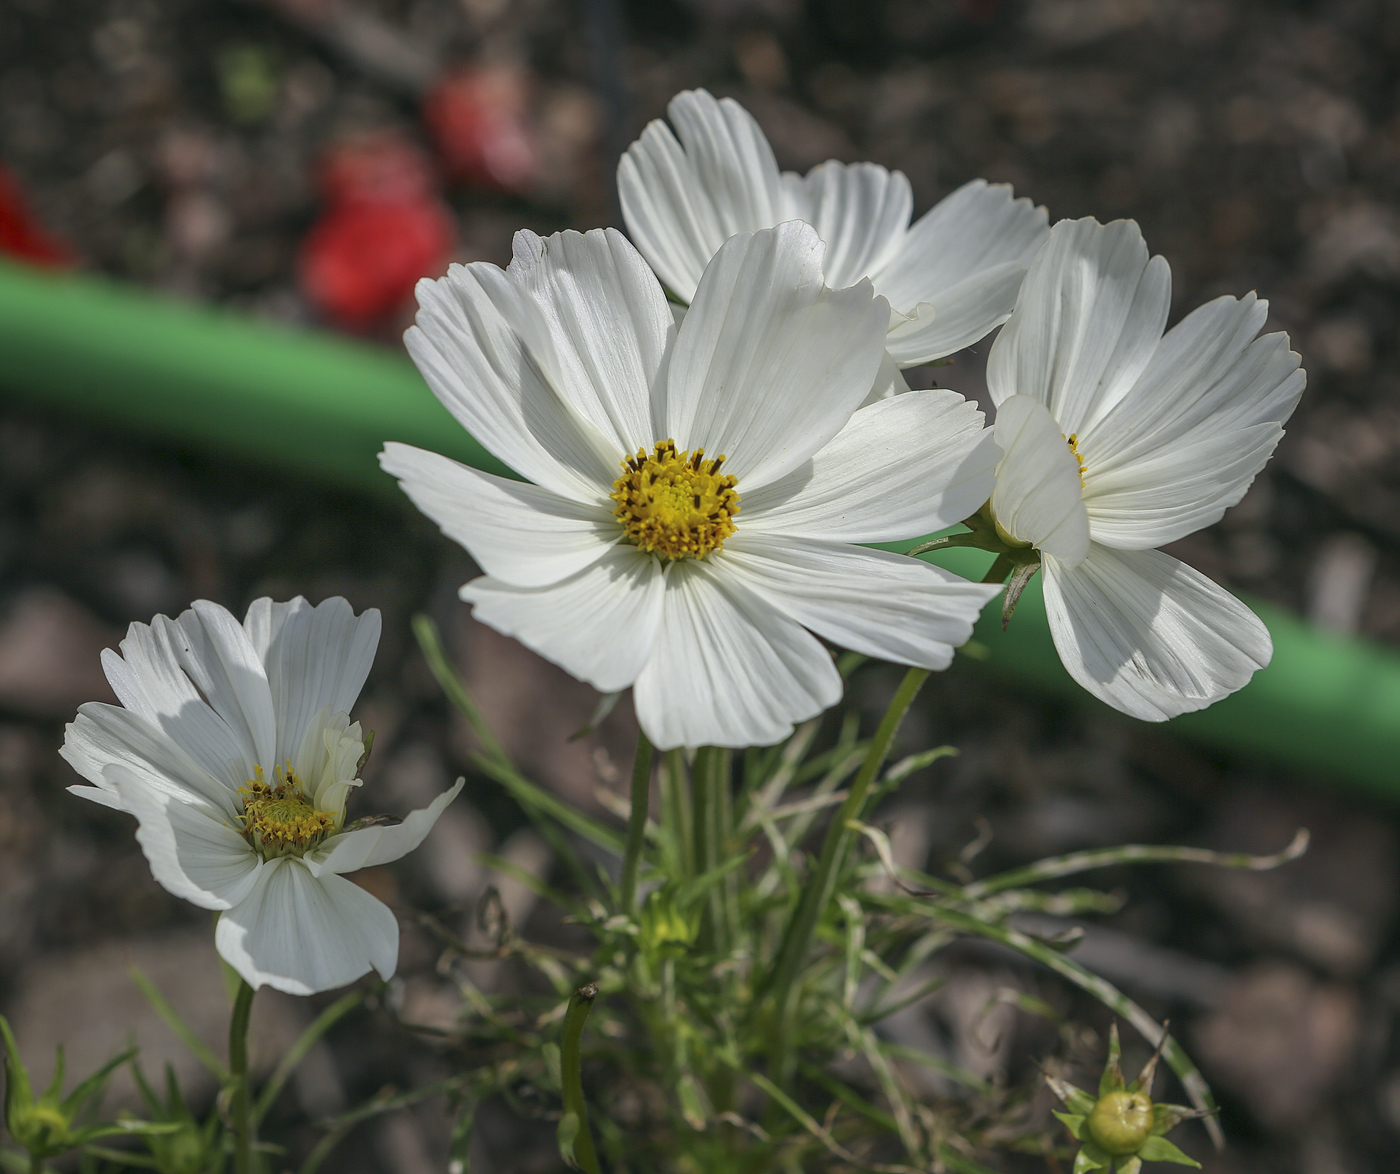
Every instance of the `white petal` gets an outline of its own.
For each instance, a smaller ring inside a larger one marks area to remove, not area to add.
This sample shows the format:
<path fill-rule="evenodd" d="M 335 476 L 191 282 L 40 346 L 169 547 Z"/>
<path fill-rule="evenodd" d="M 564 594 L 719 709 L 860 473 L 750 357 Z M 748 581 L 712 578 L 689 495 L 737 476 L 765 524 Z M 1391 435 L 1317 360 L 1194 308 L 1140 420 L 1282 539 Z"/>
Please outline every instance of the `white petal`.
<path fill-rule="evenodd" d="M 906 176 L 872 163 L 846 164 L 832 160 L 813 168 L 804 178 L 785 184 L 789 216 L 809 222 L 826 245 L 823 267 L 825 283 L 832 288 L 844 288 L 878 272 L 903 247 L 912 208 L 912 193 Z"/>
<path fill-rule="evenodd" d="M 61 756 L 96 788 L 115 796 L 115 790 L 106 780 L 105 771 L 117 766 L 140 778 L 148 788 L 183 798 L 204 800 L 232 818 L 241 807 L 236 788 L 252 776 L 251 764 L 244 778 L 216 778 L 164 733 L 132 711 L 102 703 L 86 703 L 80 707 L 78 717 L 66 727 Z M 86 788 L 75 791 L 88 797 Z M 120 802 L 107 804 L 120 807 Z"/>
<path fill-rule="evenodd" d="M 1024 199 L 1014 199 L 1011 187 L 974 180 L 957 189 L 927 212 L 910 229 L 898 252 L 873 278 L 876 289 L 900 315 L 917 316 L 917 322 L 896 329 L 890 347 L 905 366 L 944 356 L 983 337 L 1012 313 L 1023 270 L 1047 237 L 1047 212 Z"/>
<path fill-rule="evenodd" d="M 1194 569 L 1158 551 L 1117 551 L 1095 544 L 1080 565 L 1071 569 L 1050 558 L 1044 562 L 1044 594 L 1052 635 L 1067 670 L 1084 688 L 1113 707 L 1143 720 L 1158 721 L 1205 707 L 1245 685 L 1271 659 L 1272 645 L 1266 627 L 1246 606 Z"/>
<path fill-rule="evenodd" d="M 549 323 L 535 298 L 498 267 L 485 263 L 451 266 L 445 278 L 420 281 L 416 290 L 419 306 L 416 323 L 405 335 L 405 346 L 432 390 L 453 415 L 486 449 L 522 476 L 566 497 L 585 498 L 611 485 L 620 453 L 561 397 L 563 390 L 551 385 L 549 373 L 559 367 Z"/>
<path fill-rule="evenodd" d="M 1091 219 L 1058 222 L 1029 268 L 1013 314 L 992 346 L 987 372 L 988 388 L 996 404 L 1015 395 L 1030 395 L 1047 406 L 1064 434 L 1083 434 L 1127 393 L 1149 362 L 1162 336 L 1170 303 L 1170 271 L 1163 257 L 1148 258 L 1146 246 L 1135 221 L 1115 221 L 1106 226 Z"/>
<path fill-rule="evenodd" d="M 1306 380 L 1297 354 L 1289 350 L 1286 334 L 1254 338 L 1265 319 L 1267 306 L 1251 294 L 1241 300 L 1225 296 L 1197 309 L 1167 334 L 1140 379 L 1122 401 L 1078 440 L 1087 468 L 1085 500 L 1095 540 L 1118 547 L 1147 548 L 1170 542 L 1213 522 L 1242 497 L 1282 436 L 1282 425 L 1296 405 Z"/>
<path fill-rule="evenodd" d="M 1039 401 L 1029 396 L 1015 396 L 1000 403 L 993 432 L 1003 454 L 996 472 L 996 485 L 991 497 L 991 509 L 1000 527 L 1016 540 L 1073 565 L 1085 557 L 1090 543 L 1087 513 L 1083 504 L 1079 464 L 1054 419 Z"/>
<path fill-rule="evenodd" d="M 333 714 L 348 713 L 357 699 L 371 668 L 380 636 L 381 620 L 378 609 L 368 609 L 357 618 L 346 599 L 332 596 L 314 607 L 302 597 L 276 603 L 264 596 L 250 605 L 244 625 L 265 666 L 277 720 L 277 750 L 273 763 L 280 764 L 296 756 L 312 717 L 324 708 Z"/>
<path fill-rule="evenodd" d="M 306 995 L 345 986 L 373 968 L 387 981 L 397 968 L 398 926 L 394 914 L 384 904 L 348 880 L 333 873 L 314 878 L 300 860 L 286 856 L 266 863 L 248 897 L 219 917 L 215 939 L 219 954 L 254 988 L 268 985 L 291 994 Z"/>
<path fill-rule="evenodd" d="M 365 827 L 333 836 L 317 849 L 304 857 L 304 863 L 313 876 L 320 877 L 324 872 L 342 874 L 395 861 L 418 847 L 430 831 L 445 808 L 462 790 L 465 780 L 459 779 L 454 785 L 435 799 L 428 807 L 415 810 L 397 824 Z"/>
<path fill-rule="evenodd" d="M 927 534 L 954 524 L 976 512 L 991 495 L 999 453 L 990 430 L 983 428 L 983 413 L 957 393 L 942 389 L 911 391 L 860 409 L 846 427 L 808 462 L 779 481 L 742 495 L 737 523 L 741 533 L 754 532 L 793 534 L 850 542 L 893 541 Z"/>
<path fill-rule="evenodd" d="M 974 584 L 935 566 L 905 556 L 839 544 L 792 538 L 748 538 L 735 534 L 715 558 L 716 564 L 785 614 L 834 644 L 884 660 L 939 670 L 949 665 L 955 648 L 966 642 L 984 605 L 1002 590 L 1001 584 Z"/>
<path fill-rule="evenodd" d="M 660 283 L 633 246 L 615 229 L 580 232 L 567 231 L 543 238 L 527 232 L 517 233 L 509 277 L 527 290 L 541 307 L 553 341 L 551 383 L 588 422 L 614 446 L 618 457 L 652 446 L 658 439 L 659 415 L 653 415 L 653 401 L 662 395 L 660 378 L 675 327 Z"/>
<path fill-rule="evenodd" d="M 136 837 L 157 881 L 169 892 L 206 909 L 226 910 L 244 899 L 255 884 L 262 862 L 232 823 L 233 818 L 193 796 L 182 797 L 150 787 L 144 779 L 119 764 L 106 768 L 106 783 L 116 792 L 122 808 L 138 818 Z"/>
<path fill-rule="evenodd" d="M 725 240 L 735 234 L 773 226 L 785 218 L 781 176 L 767 140 L 753 117 L 733 99 L 716 100 L 705 90 L 680 92 L 667 108 L 680 142 L 662 120 L 652 121 L 619 162 L 618 185 L 625 223 L 632 239 L 666 286 L 687 303 L 692 300 L 706 265 Z"/>
<path fill-rule="evenodd" d="M 198 600 L 167 629 L 172 646 L 185 673 L 245 747 L 252 762 L 266 766 L 276 761 L 276 720 L 266 672 L 242 625 L 225 608 L 206 600 Z"/>
<path fill-rule="evenodd" d="M 945 357 L 979 341 L 1010 316 L 1026 272 L 1019 262 L 1010 262 L 983 270 L 941 294 L 937 303 L 922 302 L 908 316 L 892 321 L 886 344 L 895 361 L 906 367 Z"/>
<path fill-rule="evenodd" d="M 678 336 L 668 376 L 667 433 L 683 450 L 702 446 L 710 456 L 727 456 L 727 471 L 739 478 L 739 493 L 777 479 L 809 458 L 839 431 L 872 387 L 883 353 L 888 311 L 866 282 L 837 292 L 824 287 L 821 275 L 822 245 L 810 225 L 790 221 L 774 229 L 734 237 L 724 244 L 708 267 Z"/>
<path fill-rule="evenodd" d="M 663 616 L 652 656 L 636 681 L 633 696 L 640 725 L 658 749 L 706 745 L 734 747 L 769 745 L 782 739 L 798 724 L 836 703 L 841 695 L 841 682 L 830 655 L 812 635 L 743 586 L 722 574 L 722 568 L 691 559 L 673 563 L 667 576 Z"/>
<path fill-rule="evenodd" d="M 391 441 L 380 455 L 380 465 L 398 481 L 419 510 L 438 524 L 446 536 L 466 548 L 486 573 L 521 586 L 544 586 L 568 577 L 601 558 L 618 539 L 622 530 L 612 514 L 612 504 L 598 494 L 586 502 L 562 497 L 546 489 L 481 472 L 443 456 Z"/>
<path fill-rule="evenodd" d="M 571 578 L 544 588 L 522 588 L 487 576 L 462 586 L 461 597 L 473 605 L 473 617 L 523 644 L 603 692 L 615 692 L 631 685 L 652 651 L 662 608 L 663 576 L 658 558 L 625 544 L 613 547 L 605 556 Z"/>
<path fill-rule="evenodd" d="M 102 663 L 107 677 L 123 707 L 161 731 L 201 766 L 203 773 L 235 787 L 253 775 L 252 747 L 239 737 L 200 694 L 182 668 L 171 637 L 180 640 L 179 629 L 164 616 L 157 617 L 150 626 L 133 622 L 120 646 L 121 654 L 104 649 Z"/>
<path fill-rule="evenodd" d="M 887 350 L 882 357 L 872 388 L 860 405 L 862 408 L 911 390 L 901 370 Z"/>

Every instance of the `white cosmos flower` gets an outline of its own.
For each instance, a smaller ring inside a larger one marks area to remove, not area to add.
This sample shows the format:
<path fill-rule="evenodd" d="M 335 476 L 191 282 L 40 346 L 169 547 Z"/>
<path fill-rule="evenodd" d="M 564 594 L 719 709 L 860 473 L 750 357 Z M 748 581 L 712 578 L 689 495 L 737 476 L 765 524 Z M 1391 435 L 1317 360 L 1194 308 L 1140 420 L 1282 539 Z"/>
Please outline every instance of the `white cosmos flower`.
<path fill-rule="evenodd" d="M 397 918 L 384 904 L 340 874 L 398 859 L 421 842 L 462 782 L 397 824 L 344 828 L 345 804 L 366 749 L 360 726 L 347 718 L 373 661 L 380 633 L 380 614 L 372 608 L 356 618 L 346 600 L 334 597 L 313 608 L 304 598 L 280 604 L 265 598 L 253 602 L 242 625 L 220 605 L 200 600 L 174 621 L 160 615 L 149 625 L 133 623 L 119 653 L 104 651 L 102 666 L 122 706 L 88 702 L 67 729 L 62 755 L 92 786 L 71 786 L 73 793 L 130 813 L 138 820 L 137 838 L 156 878 L 170 893 L 221 913 L 215 934 L 217 951 L 249 983 L 303 995 L 346 985 L 373 967 L 387 980 L 398 965 Z"/>
<path fill-rule="evenodd" d="M 814 634 L 887 661 L 944 668 L 993 591 L 920 562 L 852 545 L 921 535 L 965 516 L 991 493 L 996 448 L 976 408 L 948 390 L 916 391 L 857 411 L 880 361 L 888 309 L 865 282 L 837 292 L 822 285 L 822 244 L 809 225 L 793 222 L 729 240 L 710 262 L 679 331 L 655 275 L 624 237 L 612 230 L 539 236 L 518 232 L 509 270 L 478 262 L 419 285 L 418 324 L 405 336 L 408 348 L 436 395 L 486 448 L 530 481 L 508 481 L 404 444 L 387 444 L 380 463 L 448 536 L 466 547 L 487 574 L 461 588 L 477 619 L 523 643 L 606 693 L 632 686 L 641 727 L 658 747 L 768 744 L 838 700 L 842 687 L 830 655 Z"/>
<path fill-rule="evenodd" d="M 1254 296 L 1216 298 L 1163 334 L 1170 305 L 1170 271 L 1162 256 L 1150 259 L 1137 223 L 1059 222 L 1030 268 L 1015 310 L 991 349 L 986 379 L 998 412 L 994 431 L 1003 455 L 990 505 L 1003 538 L 1041 552 L 1048 617 L 1061 660 L 1078 683 L 1113 707 L 1146 720 L 1161 720 L 1207 706 L 1244 685 L 1271 658 L 1272 643 L 1262 622 L 1238 600 L 1187 565 L 1154 549 L 1211 524 L 1240 499 L 1272 453 L 1304 387 L 1305 376 L 1283 333 L 1258 337 L 1268 306 Z"/>
<path fill-rule="evenodd" d="M 1013 200 L 1010 187 L 975 180 L 960 187 L 911 225 L 912 191 L 906 176 L 872 163 L 824 162 L 804 176 L 780 172 L 768 141 L 752 116 L 733 99 L 717 100 L 703 89 L 679 93 L 667 106 L 676 134 L 661 120 L 653 120 L 620 161 L 617 184 L 630 237 L 668 288 L 685 303 L 691 302 L 709 259 L 730 236 L 800 219 L 813 225 L 826 245 L 824 275 L 827 286 L 841 289 L 867 277 L 891 308 L 886 345 L 891 362 L 884 364 L 876 392 L 907 388 L 896 370 L 952 354 L 984 337 L 1011 314 L 1027 262 L 1046 237 L 1048 214 L 1025 199 Z"/>

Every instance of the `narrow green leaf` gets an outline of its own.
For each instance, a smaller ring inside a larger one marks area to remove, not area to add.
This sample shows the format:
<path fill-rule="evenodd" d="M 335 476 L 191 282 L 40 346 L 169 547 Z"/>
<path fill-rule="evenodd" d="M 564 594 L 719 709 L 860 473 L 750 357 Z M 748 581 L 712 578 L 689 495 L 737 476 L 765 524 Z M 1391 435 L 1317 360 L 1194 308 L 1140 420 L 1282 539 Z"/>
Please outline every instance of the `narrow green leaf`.
<path fill-rule="evenodd" d="M 1122 1091 L 1125 1085 L 1121 1070 L 1121 1043 L 1116 1022 L 1111 1025 L 1108 1054 L 1098 1088 L 1098 1096 L 1101 1098 L 1112 1092 Z"/>
<path fill-rule="evenodd" d="M 228 1083 L 229 1075 L 226 1067 L 198 1037 L 179 1015 L 146 975 L 135 965 L 128 970 L 129 977 L 164 1021 L 192 1054 L 222 1085 Z"/>
<path fill-rule="evenodd" d="M 1081 1114 L 1066 1113 L 1059 1111 L 1052 1111 L 1052 1115 L 1062 1122 L 1076 1140 L 1084 1141 L 1084 1124 L 1087 1118 Z"/>
<path fill-rule="evenodd" d="M 258 1098 L 253 1111 L 255 1123 L 260 1123 L 275 1101 L 289 1078 L 319 1040 L 342 1018 L 361 1003 L 366 995 L 364 991 L 352 991 L 331 1004 L 320 1013 L 282 1057 Z"/>
<path fill-rule="evenodd" d="M 481 754 L 474 754 L 473 761 L 476 766 L 503 786 L 530 812 L 544 813 L 596 845 L 621 857 L 625 848 L 625 838 L 622 833 L 586 815 L 520 774 L 511 766 Z"/>
<path fill-rule="evenodd" d="M 1161 1135 L 1150 1137 L 1139 1151 L 1139 1156 L 1146 1161 L 1160 1161 L 1200 1168 L 1201 1164 L 1187 1155 L 1166 1138 Z"/>

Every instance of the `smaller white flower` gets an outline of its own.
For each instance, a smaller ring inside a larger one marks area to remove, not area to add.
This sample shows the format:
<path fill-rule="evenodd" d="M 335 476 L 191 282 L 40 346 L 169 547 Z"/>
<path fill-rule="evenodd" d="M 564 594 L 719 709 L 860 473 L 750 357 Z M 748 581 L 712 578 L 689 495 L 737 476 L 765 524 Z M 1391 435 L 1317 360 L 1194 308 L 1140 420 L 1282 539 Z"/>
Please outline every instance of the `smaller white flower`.
<path fill-rule="evenodd" d="M 156 878 L 168 891 L 204 908 L 221 911 L 215 938 L 219 954 L 249 983 L 303 995 L 339 987 L 374 969 L 387 980 L 398 965 L 398 921 L 385 905 L 340 874 L 396 860 L 419 845 L 463 782 L 399 822 L 345 827 L 345 806 L 367 748 L 360 726 L 347 717 L 371 667 L 380 632 L 379 613 L 372 608 L 356 618 L 346 600 L 336 597 L 313 607 L 303 598 L 280 604 L 265 598 L 253 602 L 242 625 L 220 605 L 200 600 L 174 621 L 159 615 L 150 625 L 132 624 L 119 653 L 104 651 L 103 667 L 122 705 L 86 703 L 67 729 L 62 755 L 91 785 L 70 787 L 71 792 L 136 816 L 137 838 Z"/>
<path fill-rule="evenodd" d="M 907 389 L 897 370 L 946 356 L 980 340 L 1009 317 L 1028 262 L 1046 238 L 1047 212 L 1013 196 L 1010 187 L 974 180 L 954 191 L 911 225 L 912 190 L 906 176 L 875 164 L 827 161 L 803 176 L 779 170 L 768 140 L 752 116 L 733 99 L 717 100 L 704 89 L 678 93 L 667 106 L 676 134 L 662 120 L 653 120 L 619 162 L 618 185 L 625 221 L 632 240 L 670 291 L 689 305 L 709 260 L 729 237 L 799 219 L 811 224 L 825 244 L 824 279 L 829 288 L 845 288 L 867 277 L 891 308 L 886 345 L 888 358 L 875 392 Z"/>
<path fill-rule="evenodd" d="M 1170 271 L 1162 256 L 1150 258 L 1136 222 L 1059 222 L 1030 268 L 1015 310 L 991 349 L 986 380 L 997 410 L 994 433 L 1002 454 L 989 507 L 1001 539 L 1013 547 L 1032 548 L 1041 555 L 1047 612 L 1055 643 L 1068 672 L 1088 691 L 1123 712 L 1154 722 L 1205 707 L 1245 685 L 1271 659 L 1272 643 L 1263 623 L 1237 599 L 1187 565 L 1154 549 L 1213 523 L 1239 501 L 1276 447 L 1306 379 L 1282 332 L 1256 338 L 1267 317 L 1267 302 L 1223 296 L 1197 309 L 1163 335 L 1170 304 Z"/>

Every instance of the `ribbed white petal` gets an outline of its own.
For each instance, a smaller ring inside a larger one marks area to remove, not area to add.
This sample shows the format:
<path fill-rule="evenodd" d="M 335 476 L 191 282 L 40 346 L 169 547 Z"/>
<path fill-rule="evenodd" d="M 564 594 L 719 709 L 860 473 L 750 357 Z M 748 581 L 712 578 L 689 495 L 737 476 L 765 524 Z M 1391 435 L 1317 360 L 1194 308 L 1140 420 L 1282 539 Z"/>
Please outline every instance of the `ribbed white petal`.
<path fill-rule="evenodd" d="M 892 318 L 886 345 L 895 361 L 906 367 L 945 357 L 979 341 L 1010 316 L 1026 271 L 1019 262 L 1007 262 L 981 271 L 938 295 L 938 303 L 923 302 L 912 310 L 909 317 Z"/>
<path fill-rule="evenodd" d="M 1079 465 L 1059 427 L 1043 404 L 1030 396 L 1016 395 L 1000 403 L 993 432 L 1003 455 L 996 471 L 996 484 L 990 500 L 992 511 L 1000 527 L 1015 539 L 1073 566 L 1085 557 L 1090 545 L 1088 518 L 1082 501 Z"/>
<path fill-rule="evenodd" d="M 534 587 L 559 582 L 597 561 L 617 542 L 622 530 L 612 514 L 612 505 L 601 493 L 590 492 L 591 500 L 579 501 L 527 483 L 496 477 L 437 454 L 391 441 L 380 455 L 381 466 L 397 479 L 416 507 L 438 524 L 446 536 L 465 547 L 488 574 L 521 586 Z"/>
<path fill-rule="evenodd" d="M 109 765 L 104 772 L 106 783 L 118 795 L 122 808 L 138 818 L 136 837 L 157 881 L 168 891 L 205 909 L 226 910 L 244 899 L 254 886 L 263 863 L 234 825 L 236 819 L 192 795 L 181 796 L 151 787 L 146 779 L 122 765 Z"/>
<path fill-rule="evenodd" d="M 1001 584 L 975 584 L 915 558 L 841 544 L 785 537 L 748 539 L 736 534 L 714 560 L 718 571 L 743 583 L 786 615 L 834 644 L 884 660 L 939 670 L 950 664 L 954 649 L 966 642 L 984 605 L 1002 590 Z"/>
<path fill-rule="evenodd" d="M 521 588 L 488 576 L 471 581 L 460 589 L 461 598 L 472 604 L 474 618 L 520 642 L 603 692 L 615 692 L 631 685 L 651 654 L 662 612 L 663 576 L 659 559 L 630 545 L 617 545 L 586 569 L 549 587 Z"/>
<path fill-rule="evenodd" d="M 393 913 L 384 904 L 340 875 L 327 874 L 315 879 L 299 859 L 287 857 L 267 862 L 248 897 L 219 917 L 214 943 L 220 954 L 254 989 L 266 984 L 291 994 L 306 995 L 347 985 L 373 968 L 387 981 L 397 967 L 398 925 Z"/>
<path fill-rule="evenodd" d="M 1079 446 L 1087 468 L 1085 500 L 1095 541 L 1126 548 L 1144 548 L 1168 543 L 1213 522 L 1241 498 L 1282 437 L 1282 425 L 1296 405 L 1306 380 L 1297 354 L 1289 350 L 1286 334 L 1254 338 L 1266 317 L 1267 306 L 1251 294 L 1242 300 L 1224 296 L 1199 308 L 1166 334 L 1143 375 L 1118 405 L 1080 437 Z"/>
<path fill-rule="evenodd" d="M 120 654 L 109 649 L 102 652 L 102 663 L 107 677 L 123 707 L 161 731 L 196 762 L 208 776 L 234 788 L 252 775 L 252 747 L 239 737 L 200 694 L 182 668 L 171 638 L 181 640 L 179 629 L 167 618 L 159 615 L 150 626 L 133 622 L 120 646 Z M 101 763 L 92 769 L 100 772 Z"/>
<path fill-rule="evenodd" d="M 871 388 L 883 354 L 888 310 L 866 282 L 837 292 L 824 287 L 821 274 L 822 245 L 813 229 L 802 222 L 789 222 L 778 227 L 729 239 L 711 261 L 678 334 L 669 372 L 666 433 L 684 450 L 702 446 L 708 455 L 728 457 L 727 471 L 738 477 L 740 494 L 780 477 L 808 459 L 840 430 Z"/>
<path fill-rule="evenodd" d="M 811 224 L 827 247 L 823 263 L 824 280 L 831 288 L 844 288 L 874 274 L 902 251 L 912 208 L 912 193 L 906 176 L 873 163 L 846 164 L 832 160 L 813 168 L 804 178 L 784 176 L 788 213 L 780 219 L 799 218 Z"/>
<path fill-rule="evenodd" d="M 1170 302 L 1170 271 L 1163 257 L 1149 258 L 1137 223 L 1119 220 L 1105 226 L 1091 219 L 1058 222 L 1029 268 L 1013 314 L 992 346 L 987 372 L 988 387 L 996 404 L 1016 395 L 1030 395 L 1046 405 L 1065 434 L 1083 434 L 1125 396 L 1149 363 L 1163 333 Z"/>
<path fill-rule="evenodd" d="M 465 780 L 459 779 L 452 787 L 438 796 L 428 807 L 415 810 L 397 824 L 372 826 L 341 833 L 328 839 L 324 844 L 303 858 L 306 867 L 315 878 L 327 873 L 341 874 L 396 861 L 420 845 L 447 806 L 462 790 Z"/>
<path fill-rule="evenodd" d="M 1000 453 L 976 406 L 953 391 L 934 389 L 909 392 L 862 408 L 852 416 L 848 425 L 809 461 L 780 480 L 742 496 L 738 524 L 740 533 L 790 534 L 850 542 L 892 541 L 930 533 L 965 519 L 982 506 L 993 491 L 995 469 Z"/>
<path fill-rule="evenodd" d="M 451 266 L 445 278 L 420 281 L 416 290 L 419 306 L 416 325 L 405 334 L 405 346 L 432 390 L 457 420 L 489 451 L 521 475 L 565 497 L 585 497 L 607 489 L 616 475 L 617 449 L 564 400 L 547 375 L 561 365 L 553 350 L 553 337 L 544 313 L 531 294 L 496 266 L 484 263 Z"/>
<path fill-rule="evenodd" d="M 916 222 L 885 267 L 871 275 L 878 294 L 887 297 L 893 310 L 915 320 L 892 326 L 891 351 L 902 364 L 911 365 L 947 355 L 980 339 L 1011 315 L 1024 270 L 1047 236 L 1047 212 L 1025 199 L 1014 199 L 1011 188 L 975 179 L 948 195 Z"/>
<path fill-rule="evenodd" d="M 1158 721 L 1205 707 L 1244 686 L 1271 658 L 1272 644 L 1264 624 L 1236 598 L 1187 565 L 1158 551 L 1119 551 L 1095 544 L 1080 565 L 1070 568 L 1049 557 L 1044 564 L 1044 594 L 1052 635 L 1067 670 L 1084 688 L 1113 707 L 1143 720 Z"/>
<path fill-rule="evenodd" d="M 97 790 L 115 798 L 115 790 L 105 779 L 104 770 L 116 764 L 142 779 L 151 790 L 191 799 L 200 798 L 232 817 L 239 808 L 237 788 L 243 780 L 216 778 L 168 736 L 132 711 L 102 703 L 86 703 L 80 707 L 78 717 L 66 727 L 61 756 Z M 89 794 L 87 788 L 71 788 L 76 793 L 119 808 L 121 804 Z M 250 768 L 245 779 L 253 776 Z"/>
<path fill-rule="evenodd" d="M 716 101 L 707 91 L 680 92 L 667 108 L 680 140 L 661 120 L 652 121 L 619 162 L 617 186 L 629 235 L 666 286 L 685 302 L 691 302 L 707 263 L 729 236 L 772 226 L 786 218 L 781 177 L 769 144 L 753 117 L 732 99 Z"/>
<path fill-rule="evenodd" d="M 277 765 L 296 757 L 313 716 L 322 710 L 346 714 L 356 702 L 372 665 L 381 632 L 380 612 L 372 607 L 357 617 L 344 597 L 330 597 L 314 607 L 302 596 L 287 602 L 274 602 L 266 597 L 253 601 L 243 622 L 250 640 L 265 665 L 277 723 L 277 748 L 273 763 Z"/>
<path fill-rule="evenodd" d="M 265 766 L 273 762 L 277 744 L 276 719 L 268 680 L 262 661 L 241 624 L 224 608 L 208 600 L 196 600 L 191 609 L 181 614 L 168 630 L 171 643 L 182 669 L 247 750 L 247 759 Z"/>
<path fill-rule="evenodd" d="M 552 385 L 614 448 L 619 456 L 656 443 L 659 417 L 653 406 L 663 392 L 659 380 L 674 331 L 673 319 L 659 281 L 633 246 L 615 229 L 580 232 L 567 231 L 545 238 L 523 231 L 516 234 L 509 277 L 527 290 L 541 307 L 551 335 L 554 369 L 549 372 Z"/>
<path fill-rule="evenodd" d="M 836 703 L 841 696 L 841 683 L 829 653 L 810 633 L 745 587 L 725 576 L 722 567 L 690 560 L 673 563 L 667 577 L 663 616 L 653 653 L 636 682 L 634 697 L 639 722 L 651 741 L 660 749 L 706 745 L 737 747 L 773 744 L 789 734 L 794 726 Z"/>
<path fill-rule="evenodd" d="M 887 350 L 881 360 L 873 385 L 860 406 L 864 407 L 910 391 L 909 386 L 901 370 Z"/>

